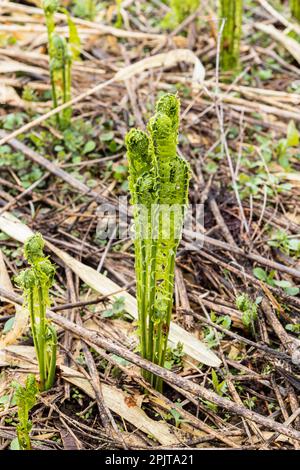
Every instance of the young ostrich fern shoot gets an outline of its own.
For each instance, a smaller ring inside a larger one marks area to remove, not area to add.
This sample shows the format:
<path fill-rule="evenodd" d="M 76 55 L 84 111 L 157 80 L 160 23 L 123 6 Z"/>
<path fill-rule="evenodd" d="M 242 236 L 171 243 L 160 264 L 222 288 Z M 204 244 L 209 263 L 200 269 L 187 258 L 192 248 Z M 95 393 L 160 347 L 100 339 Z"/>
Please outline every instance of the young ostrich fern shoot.
<path fill-rule="evenodd" d="M 148 133 L 135 129 L 130 130 L 126 137 L 126 142 L 129 165 L 129 186 L 131 194 L 131 201 L 134 206 L 135 238 L 135 264 L 137 283 L 137 294 L 141 351 L 143 357 L 163 367 L 165 359 L 173 302 L 175 258 L 181 235 L 188 195 L 189 173 L 189 165 L 182 157 L 177 154 L 177 146 L 179 122 L 179 100 L 175 95 L 167 94 L 158 101 L 155 114 L 150 120 L 148 126 Z M 145 372 L 145 376 L 156 389 L 162 390 L 162 380 Z"/>
<path fill-rule="evenodd" d="M 239 68 L 240 54 L 240 43 L 242 26 L 242 22 L 243 0 L 219 0 L 219 16 L 221 21 L 225 19 L 225 22 L 222 34 L 221 45 L 221 66 L 223 71 L 233 71 Z"/>
<path fill-rule="evenodd" d="M 48 37 L 48 45 L 50 72 L 51 87 L 53 104 L 54 108 L 60 104 L 65 103 L 71 100 L 71 72 L 72 62 L 78 58 L 79 54 L 79 49 L 80 43 L 76 27 L 66 9 L 59 7 L 58 0 L 43 0 L 43 7 L 45 15 Z M 59 11 L 66 15 L 69 29 L 69 37 L 68 41 L 64 38 L 55 33 L 55 23 L 54 14 Z M 56 116 L 58 126 L 62 129 L 66 129 L 70 124 L 72 112 L 71 108 L 67 108 Z"/>
<path fill-rule="evenodd" d="M 300 1 L 298 0 L 290 0 L 290 5 L 292 16 L 299 21 L 300 21 Z"/>
<path fill-rule="evenodd" d="M 32 427 L 32 423 L 29 419 L 29 412 L 33 407 L 36 403 L 36 397 L 38 390 L 36 380 L 34 375 L 30 374 L 27 377 L 25 386 L 24 387 L 17 382 L 13 382 L 12 385 L 15 389 L 15 397 L 16 403 L 18 410 L 18 418 L 19 422 L 16 428 L 17 432 L 17 438 L 20 451 L 21 450 L 31 450 L 30 432 Z"/>
<path fill-rule="evenodd" d="M 39 366 L 40 380 L 40 387 L 41 391 L 47 390 L 51 388 L 53 384 L 55 376 L 56 360 L 57 337 L 55 328 L 46 320 L 46 308 L 50 305 L 49 294 L 49 290 L 53 282 L 55 272 L 55 268 L 47 257 L 43 254 L 44 241 L 40 233 L 30 237 L 26 242 L 24 246 L 24 255 L 31 267 L 22 271 L 16 278 L 17 285 L 23 289 L 26 306 L 29 310 L 33 340 Z"/>

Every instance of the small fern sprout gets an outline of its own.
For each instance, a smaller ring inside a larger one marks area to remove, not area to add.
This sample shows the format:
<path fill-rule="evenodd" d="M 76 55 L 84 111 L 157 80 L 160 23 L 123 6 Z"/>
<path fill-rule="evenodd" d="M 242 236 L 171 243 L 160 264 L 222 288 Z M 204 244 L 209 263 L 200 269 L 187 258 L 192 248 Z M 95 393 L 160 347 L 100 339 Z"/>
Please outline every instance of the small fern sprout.
<path fill-rule="evenodd" d="M 31 450 L 30 432 L 32 428 L 32 424 L 29 418 L 29 412 L 33 407 L 36 403 L 36 397 L 38 389 L 35 377 L 33 374 L 28 374 L 26 381 L 25 386 L 20 385 L 18 382 L 13 382 L 12 385 L 15 389 L 15 395 L 14 395 L 18 411 L 18 423 L 16 428 L 17 432 L 17 438 L 20 451 L 21 450 Z"/>
<path fill-rule="evenodd" d="M 57 76 L 57 82 L 60 86 L 59 92 L 55 91 L 62 99 L 63 103 L 67 103 L 71 98 L 71 77 L 72 55 L 70 48 L 66 40 L 62 37 L 54 33 L 53 40 L 54 56 L 51 61 L 50 67 L 54 75 Z M 63 110 L 60 117 L 60 126 L 62 129 L 66 129 L 70 123 L 72 113 L 71 108 L 66 108 L 68 109 Z"/>
<path fill-rule="evenodd" d="M 45 243 L 41 234 L 37 232 L 37 234 L 31 237 L 25 242 L 24 247 L 24 256 L 25 258 L 31 266 L 33 266 L 45 259 L 43 250 L 44 250 Z"/>
<path fill-rule="evenodd" d="M 57 337 L 55 328 L 46 320 L 46 309 L 50 305 L 49 290 L 53 283 L 55 272 L 55 267 L 47 257 L 43 254 L 44 242 L 43 237 L 39 233 L 30 237 L 26 242 L 24 246 L 24 255 L 30 266 L 30 267 L 20 272 L 16 279 L 16 283 L 23 290 L 26 307 L 29 309 L 32 334 L 36 353 L 39 365 L 41 391 L 46 390 L 52 387 L 55 377 Z"/>
<path fill-rule="evenodd" d="M 51 42 L 51 34 L 54 33 L 55 29 L 55 21 L 54 16 L 57 11 L 58 11 L 59 5 L 58 1 L 56 0 L 43 0 L 43 6 L 46 22 L 49 43 L 49 47 L 50 49 L 52 45 Z"/>
<path fill-rule="evenodd" d="M 196 11 L 200 4 L 200 0 L 169 0 L 168 2 L 171 10 L 164 18 L 161 25 L 165 28 L 175 28 L 178 24 L 182 23 L 184 19 Z"/>
<path fill-rule="evenodd" d="M 64 8 L 60 7 L 57 0 L 43 0 L 43 7 L 47 26 L 48 40 L 48 45 L 50 72 L 51 87 L 53 104 L 54 108 L 71 100 L 71 73 L 73 60 L 77 60 L 79 56 L 80 42 L 76 27 L 68 11 Z M 65 14 L 67 20 L 69 32 L 69 36 L 68 40 L 58 35 L 55 30 L 55 20 L 54 16 L 57 11 Z M 56 115 L 57 123 L 61 129 L 65 129 L 70 125 L 72 113 L 72 108 L 67 108 Z"/>

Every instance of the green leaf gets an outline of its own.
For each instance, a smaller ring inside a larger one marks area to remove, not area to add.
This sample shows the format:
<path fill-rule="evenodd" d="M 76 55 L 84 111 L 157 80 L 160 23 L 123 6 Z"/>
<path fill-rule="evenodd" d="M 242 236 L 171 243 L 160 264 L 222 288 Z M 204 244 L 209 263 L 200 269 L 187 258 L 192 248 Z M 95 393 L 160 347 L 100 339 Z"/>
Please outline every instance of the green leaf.
<path fill-rule="evenodd" d="M 102 317 L 105 318 L 109 318 L 114 316 L 114 312 L 113 309 L 106 309 L 108 310 L 104 310 L 101 314 Z"/>
<path fill-rule="evenodd" d="M 256 278 L 262 281 L 266 281 L 268 276 L 267 275 L 267 274 L 263 269 L 258 267 L 253 269 L 253 273 Z"/>
<path fill-rule="evenodd" d="M 114 132 L 113 131 L 109 131 L 107 132 L 106 132 L 102 134 L 101 133 L 100 140 L 103 142 L 105 142 L 113 140 L 114 136 Z"/>
<path fill-rule="evenodd" d="M 107 318 L 114 317 L 118 318 L 123 316 L 125 312 L 125 299 L 124 297 L 120 297 L 118 298 L 117 298 L 109 309 L 105 310 L 101 314 L 103 318 Z"/>
<path fill-rule="evenodd" d="M 91 152 L 95 149 L 96 145 L 96 144 L 93 140 L 89 140 L 84 146 L 83 150 L 83 154 L 86 154 Z"/>
<path fill-rule="evenodd" d="M 10 446 L 10 450 L 21 450 L 18 440 L 18 438 L 15 438 L 11 441 Z"/>
<path fill-rule="evenodd" d="M 129 362 L 123 358 L 114 354 L 112 354 L 111 357 L 112 358 L 119 364 L 125 367 L 129 366 L 130 364 L 130 362 Z"/>
<path fill-rule="evenodd" d="M 275 285 L 282 288 L 286 288 L 291 287 L 291 283 L 289 281 L 283 280 L 274 280 Z"/>
<path fill-rule="evenodd" d="M 212 374 L 211 372 L 212 377 L 212 381 L 215 392 L 216 391 L 217 393 L 218 389 L 219 383 L 217 375 L 214 369 L 212 369 Z"/>
<path fill-rule="evenodd" d="M 288 170 L 290 165 L 289 160 L 289 155 L 286 153 L 281 155 L 278 161 L 281 167 L 287 170 L 287 168 Z"/>
<path fill-rule="evenodd" d="M 293 120 L 291 120 L 288 125 L 287 132 L 287 142 L 288 146 L 293 147 L 297 147 L 299 144 L 299 133 Z"/>
<path fill-rule="evenodd" d="M 218 165 L 213 161 L 209 161 L 204 167 L 204 169 L 207 173 L 212 174 L 216 172 L 218 168 Z"/>
<path fill-rule="evenodd" d="M 6 321 L 6 322 L 3 329 L 3 333 L 8 333 L 13 327 L 15 319 L 15 317 L 13 317 Z"/>
<path fill-rule="evenodd" d="M 258 70 L 258 75 L 261 80 L 267 80 L 271 78 L 272 78 L 273 72 L 272 74 L 272 70 L 268 69 L 266 70 Z"/>
<path fill-rule="evenodd" d="M 174 419 L 175 421 L 175 426 L 178 427 L 179 427 L 180 423 L 183 421 L 184 421 L 181 416 L 181 415 L 177 409 L 176 408 L 172 408 L 170 411 L 170 413 Z"/>
<path fill-rule="evenodd" d="M 288 287 L 290 288 L 286 288 L 285 291 L 288 294 L 286 295 L 294 296 L 298 295 L 300 291 L 300 289 L 296 287 Z"/>
<path fill-rule="evenodd" d="M 287 324 L 285 328 L 288 331 L 290 331 L 297 334 L 300 334 L 300 324 L 298 323 L 294 324 Z"/>
<path fill-rule="evenodd" d="M 4 395 L 0 397 L 0 405 L 4 405 L 8 403 L 9 403 L 9 397 L 10 399 L 9 395 Z"/>
<path fill-rule="evenodd" d="M 290 239 L 288 245 L 290 250 L 293 251 L 297 252 L 300 251 L 300 239 Z"/>
<path fill-rule="evenodd" d="M 173 366 L 173 361 L 167 360 L 164 362 L 164 367 L 169 370 L 171 370 Z"/>
<path fill-rule="evenodd" d="M 78 33 L 77 28 L 71 17 L 69 13 L 65 8 L 61 8 L 61 10 L 67 17 L 68 26 L 69 30 L 69 43 L 72 54 L 72 59 L 74 60 L 78 60 L 80 55 L 80 39 Z"/>

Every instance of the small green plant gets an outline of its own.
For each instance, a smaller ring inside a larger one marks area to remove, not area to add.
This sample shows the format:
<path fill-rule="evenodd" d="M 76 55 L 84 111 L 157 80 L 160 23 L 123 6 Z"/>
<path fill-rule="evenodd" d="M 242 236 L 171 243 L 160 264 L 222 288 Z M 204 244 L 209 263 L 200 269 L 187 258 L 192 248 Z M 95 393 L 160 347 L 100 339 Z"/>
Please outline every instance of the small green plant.
<path fill-rule="evenodd" d="M 225 19 L 225 22 L 222 34 L 221 45 L 221 66 L 223 71 L 234 71 L 239 68 L 240 54 L 240 43 L 242 27 L 243 0 L 219 0 L 219 16 L 221 21 Z"/>
<path fill-rule="evenodd" d="M 175 348 L 167 348 L 166 354 L 165 357 L 164 367 L 170 370 L 171 370 L 173 366 L 182 367 L 183 360 L 184 354 L 183 349 L 183 345 L 182 343 L 178 343 Z"/>
<path fill-rule="evenodd" d="M 129 187 L 131 195 L 131 202 L 134 206 L 135 240 L 135 264 L 137 283 L 137 295 L 139 318 L 139 326 L 141 353 L 143 357 L 159 365 L 164 366 L 173 302 L 174 276 L 175 259 L 177 247 L 181 238 L 181 233 L 187 201 L 190 170 L 187 162 L 177 154 L 177 145 L 179 122 L 179 100 L 175 95 L 166 94 L 157 102 L 155 115 L 149 120 L 148 133 L 132 128 L 126 137 L 127 152 L 129 163 Z M 145 372 L 145 376 L 157 390 L 162 390 L 162 380 Z"/>
<path fill-rule="evenodd" d="M 255 331 L 255 322 L 257 319 L 257 303 L 253 302 L 247 294 L 240 294 L 236 299 L 236 305 L 238 309 L 242 312 L 242 321 L 246 328 L 254 333 Z"/>
<path fill-rule="evenodd" d="M 181 425 L 181 424 L 186 422 L 186 420 L 182 418 L 182 416 L 180 413 L 180 407 L 182 407 L 182 404 L 179 402 L 176 403 L 177 406 L 175 407 L 170 409 L 170 412 L 166 415 L 166 419 L 174 421 L 176 429 L 177 427 L 178 429 Z"/>
<path fill-rule="evenodd" d="M 66 9 L 59 7 L 59 0 L 43 0 L 43 7 L 45 15 L 48 37 L 48 47 L 51 85 L 53 105 L 55 109 L 59 104 L 68 102 L 71 98 L 71 69 L 73 60 L 78 59 L 80 42 L 76 27 L 71 18 L 69 13 Z M 55 31 L 55 21 L 54 14 L 59 11 L 66 14 L 69 30 L 69 38 L 68 42 L 64 37 L 59 36 Z M 57 113 L 56 117 L 58 126 L 62 129 L 66 129 L 70 124 L 72 112 L 72 108 L 66 108 L 61 113 Z"/>
<path fill-rule="evenodd" d="M 34 375 L 30 374 L 27 377 L 25 387 L 16 382 L 11 383 L 15 389 L 14 397 L 18 410 L 18 420 L 19 422 L 16 429 L 17 431 L 17 441 L 19 450 L 31 450 L 30 432 L 32 427 L 32 423 L 29 419 L 29 412 L 33 407 L 36 403 L 36 397 L 38 390 L 36 380 Z"/>
<path fill-rule="evenodd" d="M 291 12 L 293 17 L 299 21 L 300 21 L 300 4 L 299 0 L 290 0 L 290 6 Z"/>
<path fill-rule="evenodd" d="M 213 327 L 209 326 L 205 328 L 205 332 L 204 341 L 207 345 L 209 348 L 213 348 L 217 346 L 219 344 L 219 340 L 221 340 L 224 336 L 224 334 L 219 332 L 216 333 L 216 331 Z M 226 315 L 216 316 L 215 312 L 211 312 L 210 316 L 212 321 L 218 325 L 220 325 L 224 328 L 230 330 L 231 326 L 231 320 L 230 316 Z"/>
<path fill-rule="evenodd" d="M 169 3 L 171 10 L 165 17 L 162 22 L 162 26 L 165 28 L 169 28 L 171 29 L 175 27 L 183 21 L 187 17 L 195 11 L 196 11 L 199 6 L 200 0 L 183 0 L 185 1 L 177 0 L 169 0 Z"/>
<path fill-rule="evenodd" d="M 95 19 L 97 5 L 96 4 L 96 0 L 75 0 L 73 3 L 72 10 L 73 14 L 78 17 L 81 18 L 92 21 Z"/>
<path fill-rule="evenodd" d="M 269 246 L 276 247 L 274 248 L 279 248 L 282 252 L 290 256 L 300 257 L 300 239 L 291 237 L 283 230 L 278 230 L 273 233 L 271 238 L 268 242 Z"/>
<path fill-rule="evenodd" d="M 226 394 L 227 389 L 227 385 L 225 380 L 221 381 L 220 382 L 217 374 L 213 368 L 212 370 L 212 382 L 214 390 L 218 395 L 222 396 L 225 394 Z"/>
<path fill-rule="evenodd" d="M 123 297 L 119 297 L 114 301 L 109 309 L 104 310 L 101 314 L 102 318 L 112 318 L 116 319 L 119 318 L 128 319 L 132 319 L 126 311 L 125 306 L 125 298 Z"/>
<path fill-rule="evenodd" d="M 26 307 L 29 309 L 32 335 L 39 366 L 40 380 L 40 387 L 41 391 L 47 390 L 51 388 L 55 378 L 57 339 L 56 329 L 46 320 L 46 308 L 50 305 L 49 294 L 49 290 L 53 282 L 55 272 L 55 268 L 47 257 L 43 254 L 44 240 L 40 234 L 35 234 L 26 241 L 24 247 L 24 255 L 31 267 L 20 272 L 16 279 L 17 285 L 23 289 Z"/>
<path fill-rule="evenodd" d="M 298 335 L 300 335 L 300 323 L 296 323 L 294 324 L 287 324 L 285 327 L 286 330 L 289 331 L 290 331 Z"/>
<path fill-rule="evenodd" d="M 270 273 L 267 272 L 261 268 L 258 267 L 253 269 L 253 273 L 257 279 L 264 282 L 272 287 L 276 286 L 282 288 L 284 292 L 288 295 L 293 296 L 297 295 L 300 291 L 298 287 L 293 286 L 290 281 L 284 280 L 285 279 L 281 280 L 274 279 L 276 272 L 277 271 L 271 270 Z"/>
<path fill-rule="evenodd" d="M 283 138 L 279 140 L 275 148 L 275 153 L 279 164 L 285 169 L 290 169 L 290 158 L 291 148 L 299 148 L 300 136 L 294 121 L 290 121 L 287 128 L 287 134 L 286 138 Z"/>
<path fill-rule="evenodd" d="M 257 401 L 257 397 L 249 397 L 244 400 L 243 401 L 243 402 L 247 408 L 248 407 L 250 410 L 254 409 Z"/>
<path fill-rule="evenodd" d="M 123 23 L 122 15 L 121 10 L 121 8 L 122 0 L 116 0 L 116 9 L 117 15 L 115 23 L 115 27 L 117 28 L 121 28 Z"/>

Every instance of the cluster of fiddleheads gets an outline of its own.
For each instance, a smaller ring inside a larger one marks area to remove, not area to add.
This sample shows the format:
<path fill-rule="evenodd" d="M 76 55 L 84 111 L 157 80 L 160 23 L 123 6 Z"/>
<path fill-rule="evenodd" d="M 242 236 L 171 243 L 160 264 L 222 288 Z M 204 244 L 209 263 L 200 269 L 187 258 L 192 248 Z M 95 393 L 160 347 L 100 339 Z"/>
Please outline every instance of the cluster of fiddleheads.
<path fill-rule="evenodd" d="M 147 133 L 137 129 L 130 130 L 126 137 L 127 152 L 129 163 L 129 187 L 131 194 L 131 201 L 134 205 L 135 239 L 135 263 L 137 282 L 137 294 L 141 351 L 143 357 L 163 367 L 165 358 L 173 303 L 174 275 L 176 251 L 180 240 L 188 194 L 189 174 L 189 165 L 177 152 L 177 148 L 179 121 L 179 100 L 175 95 L 166 94 L 158 101 L 155 115 L 149 120 Z M 162 380 L 145 372 L 145 377 L 159 390 L 162 386 Z"/>

